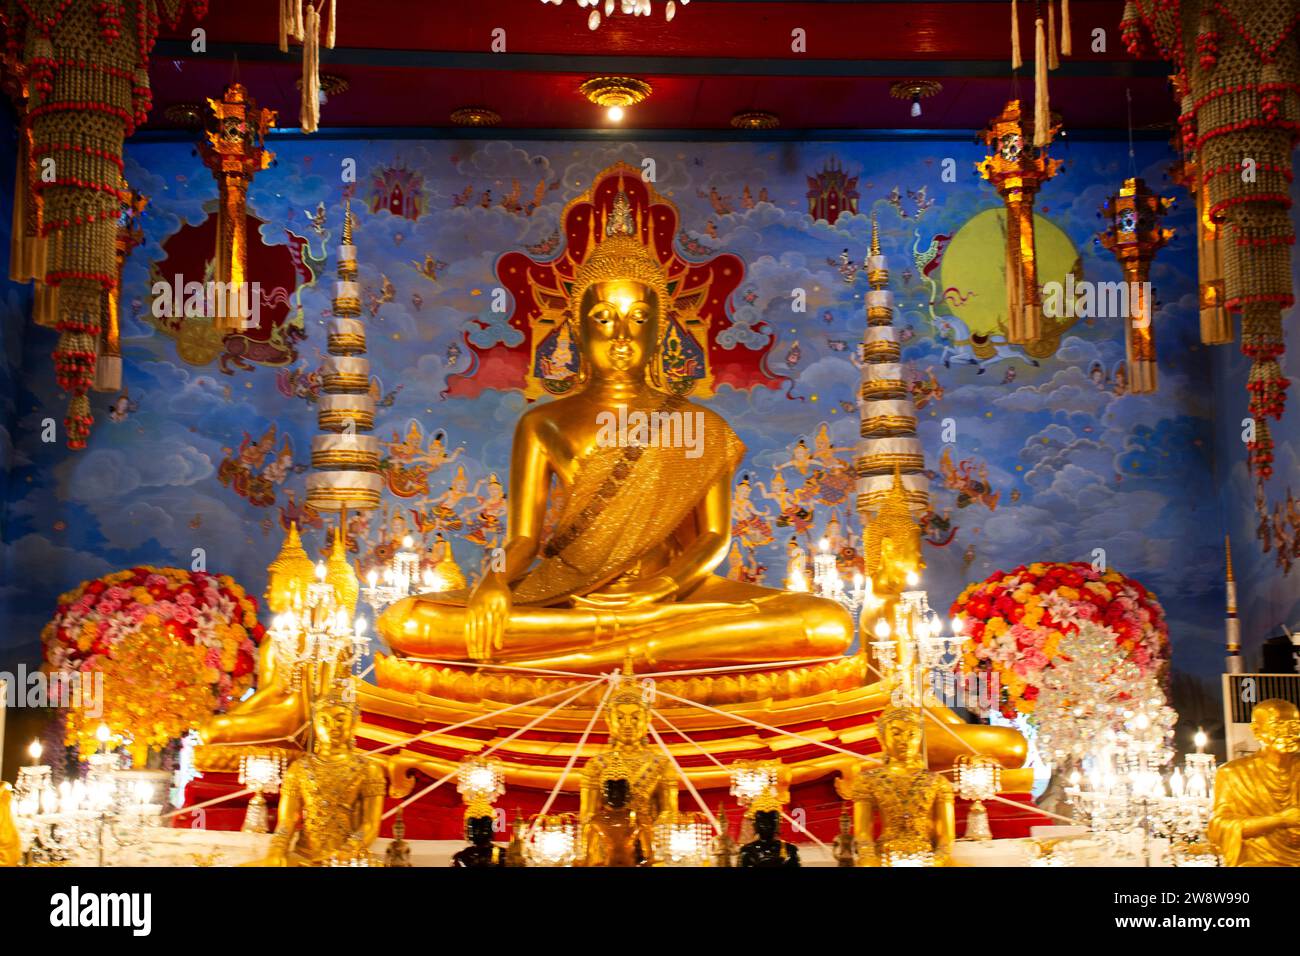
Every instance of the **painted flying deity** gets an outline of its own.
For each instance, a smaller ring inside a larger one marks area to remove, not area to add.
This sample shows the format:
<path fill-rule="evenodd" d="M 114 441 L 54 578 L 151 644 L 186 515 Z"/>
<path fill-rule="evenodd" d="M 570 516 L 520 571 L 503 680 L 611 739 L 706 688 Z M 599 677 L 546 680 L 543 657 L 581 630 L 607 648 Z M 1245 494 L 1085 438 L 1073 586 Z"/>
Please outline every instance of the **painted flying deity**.
<path fill-rule="evenodd" d="M 760 509 L 752 500 L 753 489 L 748 474 L 744 474 L 733 491 L 732 504 L 732 533 L 735 539 L 750 550 L 767 545 L 773 540 L 773 532 L 769 522 L 770 512 L 765 509 Z"/>
<path fill-rule="evenodd" d="M 467 541 L 485 548 L 497 548 L 504 532 L 504 521 L 506 514 L 507 502 L 503 487 L 496 474 L 492 473 L 488 478 L 486 495 L 474 495 L 477 501 L 477 506 L 470 509 L 465 516 L 468 530 L 465 536 Z"/>

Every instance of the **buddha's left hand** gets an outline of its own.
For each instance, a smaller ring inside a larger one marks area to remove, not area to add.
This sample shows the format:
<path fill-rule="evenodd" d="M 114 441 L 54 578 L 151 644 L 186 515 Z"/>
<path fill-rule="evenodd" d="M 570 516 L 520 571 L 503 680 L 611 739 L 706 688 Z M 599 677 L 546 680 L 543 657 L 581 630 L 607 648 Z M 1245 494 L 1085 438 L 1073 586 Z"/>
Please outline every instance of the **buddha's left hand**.
<path fill-rule="evenodd" d="M 660 603 L 673 597 L 677 590 L 677 582 L 664 574 L 644 580 L 636 582 L 626 587 L 616 587 L 606 591 L 593 592 L 582 596 L 573 596 L 574 606 L 605 610 L 630 609 L 656 603 Z"/>

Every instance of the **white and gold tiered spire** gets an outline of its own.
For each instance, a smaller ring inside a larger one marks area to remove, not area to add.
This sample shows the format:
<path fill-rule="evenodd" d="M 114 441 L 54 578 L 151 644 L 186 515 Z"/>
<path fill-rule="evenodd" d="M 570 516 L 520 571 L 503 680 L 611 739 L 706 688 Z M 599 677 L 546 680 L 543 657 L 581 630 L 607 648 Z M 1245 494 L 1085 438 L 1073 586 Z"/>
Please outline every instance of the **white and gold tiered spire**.
<path fill-rule="evenodd" d="M 312 440 L 312 463 L 317 472 L 307 478 L 307 502 L 321 513 L 378 508 L 383 482 L 379 470 L 379 439 L 369 434 L 374 425 L 375 402 L 371 392 L 369 362 L 365 356 L 366 342 L 357 272 L 356 248 L 352 240 L 353 222 L 349 199 L 346 204 L 342 243 L 338 251 L 338 277 L 327 339 L 328 356 L 323 365 L 322 393 L 318 405 L 318 434 Z"/>
<path fill-rule="evenodd" d="M 857 509 L 866 528 L 871 516 L 879 511 L 888 495 L 898 472 L 912 514 L 918 516 L 930 508 L 923 451 L 916 433 L 917 413 L 901 361 L 898 334 L 893 324 L 893 295 L 888 289 L 889 273 L 885 257 L 881 254 L 877 221 L 873 214 L 871 244 L 865 268 L 870 289 L 866 295 L 867 326 L 861 349 L 861 389 L 859 399 L 861 428 L 855 463 L 857 478 Z"/>

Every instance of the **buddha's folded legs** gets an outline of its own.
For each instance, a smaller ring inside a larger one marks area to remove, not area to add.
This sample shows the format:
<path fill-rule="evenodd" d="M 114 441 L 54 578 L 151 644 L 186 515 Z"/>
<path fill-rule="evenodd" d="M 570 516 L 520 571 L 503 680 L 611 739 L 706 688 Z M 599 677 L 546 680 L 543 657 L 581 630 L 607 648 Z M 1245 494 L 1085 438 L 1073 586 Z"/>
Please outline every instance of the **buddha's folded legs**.
<path fill-rule="evenodd" d="M 714 578 L 719 584 L 705 583 L 687 600 L 624 610 L 599 610 L 587 608 L 515 606 L 512 610 L 496 660 L 522 665 L 596 673 L 616 667 L 630 650 L 636 663 L 676 669 L 805 659 L 841 655 L 852 641 L 852 620 L 840 605 L 808 595 L 740 585 Z M 465 660 L 465 608 L 416 597 L 395 606 L 381 619 L 380 629 L 386 641 L 403 655 L 448 660 Z"/>

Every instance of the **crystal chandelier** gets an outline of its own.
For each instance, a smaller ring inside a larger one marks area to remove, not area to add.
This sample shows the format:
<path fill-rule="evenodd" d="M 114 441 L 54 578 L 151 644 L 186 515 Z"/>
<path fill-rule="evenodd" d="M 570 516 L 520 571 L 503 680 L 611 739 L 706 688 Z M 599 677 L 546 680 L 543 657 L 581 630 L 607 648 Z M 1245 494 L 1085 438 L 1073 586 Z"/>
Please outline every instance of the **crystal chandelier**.
<path fill-rule="evenodd" d="M 714 851 L 714 831 L 702 813 L 679 813 L 674 815 L 665 815 L 656 822 L 654 829 L 655 860 L 664 865 L 676 867 L 695 867 L 708 865 Z"/>
<path fill-rule="evenodd" d="M 334 665 L 341 674 L 352 671 L 363 657 L 370 641 L 364 634 L 365 621 L 354 617 L 340 601 L 334 586 L 326 582 L 326 566 L 320 562 L 316 567 L 316 581 L 307 586 L 305 600 L 301 592 L 294 592 L 291 609 L 276 616 L 269 631 L 278 660 L 290 668 L 295 680 L 305 666 Z"/>
<path fill-rule="evenodd" d="M 840 603 L 856 621 L 862 607 L 875 601 L 871 580 L 859 572 L 854 573 L 851 589 L 846 589 L 838 568 L 837 557 L 830 553 L 829 539 L 821 538 L 818 551 L 813 560 L 814 569 L 813 586 L 817 596 Z M 792 579 L 791 590 L 806 590 L 806 583 L 802 576 L 802 569 L 798 569 L 798 582 L 801 586 L 795 587 L 796 581 Z"/>
<path fill-rule="evenodd" d="M 965 640 L 961 633 L 962 625 L 959 619 L 952 620 L 951 634 L 945 635 L 942 620 L 930 609 L 927 592 L 917 588 L 919 577 L 913 570 L 906 575 L 909 589 L 903 592 L 895 606 L 893 627 L 884 617 L 877 619 L 874 629 L 876 640 L 869 642 L 883 680 L 893 686 L 892 693 L 896 704 L 904 706 L 921 706 L 936 686 L 947 695 L 950 685 L 955 687 L 955 676 L 961 661 L 960 649 Z"/>
<path fill-rule="evenodd" d="M 447 586 L 432 569 L 426 568 L 422 576 L 419 572 L 420 556 L 415 550 L 413 537 L 406 535 L 401 542 L 401 549 L 395 552 L 389 562 L 382 570 L 373 568 L 367 573 L 366 586 L 360 592 L 368 604 L 378 613 L 391 604 L 417 593 L 417 584 L 422 584 L 424 592 L 445 590 Z"/>
<path fill-rule="evenodd" d="M 955 764 L 957 791 L 960 797 L 972 801 L 966 820 L 965 839 L 987 841 L 992 839 L 987 812 L 983 801 L 994 797 L 1001 791 L 1002 766 L 994 757 L 979 754 L 961 754 Z"/>
<path fill-rule="evenodd" d="M 473 756 L 460 761 L 457 772 L 457 789 L 467 807 L 466 818 L 493 815 L 493 803 L 505 792 L 504 769 L 499 761 L 481 756 Z"/>
<path fill-rule="evenodd" d="M 563 814 L 539 816 L 534 819 L 525 842 L 524 853 L 528 865 L 535 867 L 571 867 L 576 859 L 578 843 L 577 834 L 577 822 L 573 814 Z"/>
<path fill-rule="evenodd" d="M 780 775 L 780 762 L 776 760 L 742 760 L 734 762 L 729 771 L 731 782 L 730 794 L 736 797 L 741 806 L 747 808 L 754 804 L 764 797 L 776 797 L 779 791 Z"/>
<path fill-rule="evenodd" d="M 652 16 L 655 9 L 650 0 L 576 0 L 578 8 L 591 8 L 587 23 L 590 30 L 596 30 L 602 22 L 602 9 L 605 20 L 611 17 L 617 12 L 627 15 L 638 16 Z M 673 21 L 677 11 L 678 0 L 669 0 L 663 5 L 665 21 Z M 542 0 L 542 2 L 560 6 L 564 0 Z M 681 6 L 689 5 L 689 0 L 679 0 Z"/>
<path fill-rule="evenodd" d="M 282 780 L 285 763 L 283 756 L 259 755 L 244 755 L 240 757 L 239 783 L 254 792 L 249 802 L 241 831 L 248 833 L 268 833 L 268 813 L 264 793 L 278 793 Z"/>

